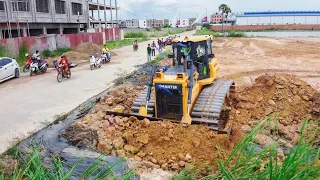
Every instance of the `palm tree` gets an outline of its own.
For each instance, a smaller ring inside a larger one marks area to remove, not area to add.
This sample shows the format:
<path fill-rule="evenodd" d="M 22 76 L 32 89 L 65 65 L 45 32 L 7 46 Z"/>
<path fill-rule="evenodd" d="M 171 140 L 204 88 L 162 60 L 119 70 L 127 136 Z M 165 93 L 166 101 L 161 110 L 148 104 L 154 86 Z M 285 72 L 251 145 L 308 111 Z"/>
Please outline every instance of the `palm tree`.
<path fill-rule="evenodd" d="M 219 11 L 221 12 L 222 16 L 222 32 L 224 32 L 224 27 L 223 29 L 224 20 L 227 24 L 227 18 L 229 13 L 231 13 L 231 9 L 228 5 L 224 4 L 221 4 L 219 7 Z"/>

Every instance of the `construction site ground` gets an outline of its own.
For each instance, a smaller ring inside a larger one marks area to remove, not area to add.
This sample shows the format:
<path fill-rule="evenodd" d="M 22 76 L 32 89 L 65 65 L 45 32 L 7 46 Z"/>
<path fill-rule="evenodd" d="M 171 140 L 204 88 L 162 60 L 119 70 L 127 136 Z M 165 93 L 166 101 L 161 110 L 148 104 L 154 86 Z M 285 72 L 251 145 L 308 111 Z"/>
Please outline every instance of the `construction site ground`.
<path fill-rule="evenodd" d="M 312 121 L 318 118 L 320 114 L 320 79 L 319 62 L 320 38 L 216 38 L 214 48 L 215 55 L 219 60 L 221 66 L 220 78 L 231 79 L 235 81 L 236 87 L 236 93 L 231 96 L 230 115 L 228 123 L 233 125 L 233 132 L 231 136 L 218 134 L 200 125 L 182 126 L 184 125 L 168 122 L 153 122 L 146 119 L 138 119 L 134 117 L 109 116 L 105 113 L 120 107 L 130 113 L 130 107 L 134 100 L 143 89 L 146 82 L 148 72 L 151 70 L 149 65 L 145 65 L 139 68 L 137 73 L 124 80 L 124 84 L 112 88 L 83 104 L 70 114 L 64 122 L 54 125 L 37 133 L 36 138 L 47 139 L 50 143 L 48 147 L 49 151 L 62 154 L 64 158 L 68 159 L 66 154 L 76 154 L 77 148 L 92 149 L 104 154 L 125 158 L 129 168 L 135 168 L 141 179 L 168 179 L 186 167 L 201 166 L 201 176 L 214 173 L 218 170 L 217 158 L 225 159 L 245 134 L 249 132 L 258 124 L 268 116 L 272 119 L 270 126 L 265 128 L 264 132 L 257 135 L 254 139 L 259 146 L 263 147 L 279 143 L 279 157 L 283 159 L 288 149 L 293 148 L 300 136 L 299 131 L 304 119 L 308 118 Z M 280 134 L 271 134 L 276 125 Z M 27 147 L 28 140 L 22 143 L 21 147 Z M 69 142 L 58 142 L 61 137 Z M 102 87 L 93 92 L 101 91 L 107 87 Z M 121 57 L 121 52 L 117 53 Z"/>

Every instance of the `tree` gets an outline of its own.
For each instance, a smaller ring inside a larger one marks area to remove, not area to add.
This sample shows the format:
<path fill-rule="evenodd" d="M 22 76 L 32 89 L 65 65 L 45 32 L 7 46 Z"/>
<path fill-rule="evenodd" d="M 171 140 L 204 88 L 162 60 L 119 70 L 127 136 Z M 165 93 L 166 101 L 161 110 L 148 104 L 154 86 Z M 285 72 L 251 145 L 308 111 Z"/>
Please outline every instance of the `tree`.
<path fill-rule="evenodd" d="M 229 13 L 231 13 L 231 9 L 228 5 L 224 4 L 221 4 L 219 7 L 219 11 L 221 12 L 222 16 L 222 31 L 224 34 L 224 22 L 227 22 L 227 18 Z"/>

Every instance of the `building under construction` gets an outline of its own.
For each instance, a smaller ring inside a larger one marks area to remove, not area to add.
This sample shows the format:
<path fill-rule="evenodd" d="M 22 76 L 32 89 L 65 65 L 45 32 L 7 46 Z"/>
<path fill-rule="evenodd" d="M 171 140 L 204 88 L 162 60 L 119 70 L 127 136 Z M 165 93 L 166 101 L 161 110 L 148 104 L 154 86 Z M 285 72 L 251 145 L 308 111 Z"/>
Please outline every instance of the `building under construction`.
<path fill-rule="evenodd" d="M 112 17 L 112 11 L 117 10 L 117 1 L 99 0 L 2 0 L 0 3 L 0 38 L 12 38 L 17 37 L 38 36 L 44 34 L 68 34 L 88 31 L 89 29 L 98 28 L 116 27 L 117 22 L 117 12 L 116 17 Z M 94 19 L 94 15 L 99 17 Z"/>

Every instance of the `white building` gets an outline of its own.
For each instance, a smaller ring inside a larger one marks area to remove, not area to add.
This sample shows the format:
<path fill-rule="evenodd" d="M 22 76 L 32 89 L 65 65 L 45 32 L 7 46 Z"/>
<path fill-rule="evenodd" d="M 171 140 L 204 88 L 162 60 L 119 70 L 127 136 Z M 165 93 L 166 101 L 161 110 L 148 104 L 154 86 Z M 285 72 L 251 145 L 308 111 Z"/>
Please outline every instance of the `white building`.
<path fill-rule="evenodd" d="M 278 25 L 285 24 L 319 24 L 320 22 L 320 11 L 282 11 L 278 12 L 245 12 L 240 14 L 236 14 L 236 25 L 274 25 L 274 24 Z"/>
<path fill-rule="evenodd" d="M 146 20 L 139 20 L 139 28 L 147 28 Z"/>
<path fill-rule="evenodd" d="M 126 20 L 126 27 L 129 28 L 138 28 L 139 26 L 139 20 L 137 19 L 134 19 L 130 20 Z"/>
<path fill-rule="evenodd" d="M 189 19 L 180 19 L 180 25 L 177 26 L 180 27 L 186 27 L 190 25 L 189 23 Z M 178 20 L 179 19 L 171 19 L 170 18 L 169 23 L 172 27 L 176 27 Z"/>

